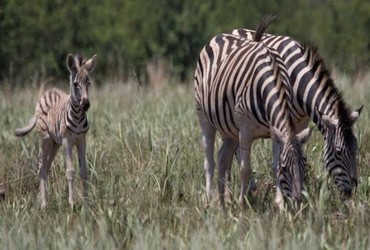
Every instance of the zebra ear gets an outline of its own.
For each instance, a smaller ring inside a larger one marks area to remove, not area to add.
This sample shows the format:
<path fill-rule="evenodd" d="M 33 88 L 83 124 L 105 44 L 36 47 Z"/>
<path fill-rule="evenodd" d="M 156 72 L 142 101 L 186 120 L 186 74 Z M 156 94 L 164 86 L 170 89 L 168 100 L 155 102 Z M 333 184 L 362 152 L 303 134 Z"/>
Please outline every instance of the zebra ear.
<path fill-rule="evenodd" d="M 326 128 L 333 128 L 337 126 L 339 122 L 339 120 L 334 118 L 329 117 L 329 116 L 324 114 L 321 112 L 316 108 L 315 107 L 315 112 L 319 120 L 324 126 Z"/>
<path fill-rule="evenodd" d="M 300 144 L 302 144 L 306 143 L 309 139 L 311 135 L 314 128 L 315 127 L 310 127 L 308 128 L 307 128 L 303 130 L 298 134 L 296 136 L 297 139 Z"/>
<path fill-rule="evenodd" d="M 326 115 L 322 115 L 322 119 L 321 119 L 323 123 L 325 126 L 325 127 L 329 128 L 333 128 L 337 126 L 339 122 L 338 119 L 334 118 L 330 118 L 330 117 Z"/>
<path fill-rule="evenodd" d="M 74 56 L 70 54 L 69 53 L 66 60 L 66 64 L 69 71 L 72 72 L 77 70 L 77 68 Z"/>
<path fill-rule="evenodd" d="M 85 62 L 83 66 L 90 74 L 94 69 L 96 64 L 97 59 L 97 55 L 94 55 L 94 56 Z"/>
<path fill-rule="evenodd" d="M 363 104 L 361 107 L 354 111 L 352 111 L 349 118 L 350 118 L 352 124 L 354 124 L 357 120 L 361 113 L 363 106 Z"/>

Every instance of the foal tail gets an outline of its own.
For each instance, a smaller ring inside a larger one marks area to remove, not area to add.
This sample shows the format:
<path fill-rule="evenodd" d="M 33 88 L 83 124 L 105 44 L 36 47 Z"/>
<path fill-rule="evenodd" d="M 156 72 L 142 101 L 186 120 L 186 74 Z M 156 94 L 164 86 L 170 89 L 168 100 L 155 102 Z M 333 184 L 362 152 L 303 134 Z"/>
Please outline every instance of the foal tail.
<path fill-rule="evenodd" d="M 26 135 L 30 132 L 31 132 L 34 127 L 35 127 L 36 123 L 36 116 L 33 116 L 30 120 L 28 125 L 25 127 L 21 128 L 17 128 L 15 131 L 15 135 L 18 137 L 22 137 Z"/>

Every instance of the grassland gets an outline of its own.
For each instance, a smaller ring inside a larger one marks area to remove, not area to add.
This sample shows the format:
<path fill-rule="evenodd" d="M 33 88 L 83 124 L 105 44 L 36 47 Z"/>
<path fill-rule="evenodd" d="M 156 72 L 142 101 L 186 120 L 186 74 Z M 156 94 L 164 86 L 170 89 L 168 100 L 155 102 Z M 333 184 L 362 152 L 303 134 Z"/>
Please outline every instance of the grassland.
<path fill-rule="evenodd" d="M 75 209 L 70 210 L 66 197 L 64 157 L 61 149 L 54 163 L 48 181 L 48 207 L 43 211 L 39 209 L 38 192 L 38 164 L 40 149 L 37 132 L 19 140 L 13 136 L 14 129 L 27 123 L 34 110 L 40 87 L 36 84 L 26 89 L 11 88 L 4 85 L 0 87 L 0 181 L 5 189 L 5 199 L 0 202 L 0 247 L 4 249 L 254 249 L 370 249 L 370 213 L 368 208 L 370 189 L 370 146 L 369 107 L 367 103 L 370 93 L 364 81 L 351 86 L 345 77 L 337 77 L 337 83 L 351 107 L 356 108 L 363 103 L 365 107 L 356 126 L 360 149 L 358 154 L 359 184 L 353 206 L 344 206 L 337 198 L 323 166 L 323 139 L 317 128 L 305 149 L 308 161 L 304 207 L 298 212 L 279 214 L 273 203 L 274 194 L 271 170 L 271 141 L 261 140 L 254 144 L 252 158 L 258 188 L 256 198 L 247 211 L 242 211 L 233 198 L 226 214 L 221 211 L 217 199 L 209 205 L 205 202 L 203 168 L 203 159 L 199 127 L 196 119 L 192 86 L 166 85 L 158 89 L 140 88 L 136 84 L 103 83 L 101 87 L 92 87 L 90 94 L 92 106 L 89 112 L 90 129 L 88 137 L 87 155 L 90 172 L 90 200 L 84 205 L 79 195 L 80 188 L 78 175 L 76 179 Z M 237 198 L 239 183 L 239 175 L 237 166 L 234 162 L 232 176 L 232 192 Z"/>

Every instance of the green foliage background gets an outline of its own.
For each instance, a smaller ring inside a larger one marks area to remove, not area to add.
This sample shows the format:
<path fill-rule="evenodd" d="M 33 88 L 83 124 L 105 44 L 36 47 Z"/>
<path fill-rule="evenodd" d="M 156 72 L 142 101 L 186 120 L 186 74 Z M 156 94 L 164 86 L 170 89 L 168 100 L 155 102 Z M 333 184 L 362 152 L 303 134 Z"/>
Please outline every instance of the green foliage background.
<path fill-rule="evenodd" d="M 173 76 L 178 76 L 183 80 L 191 78 L 199 50 L 213 36 L 221 32 L 227 32 L 235 28 L 254 28 L 263 15 L 273 13 L 279 17 L 267 31 L 276 34 L 289 35 L 301 41 L 309 40 L 316 44 L 330 65 L 335 65 L 339 70 L 354 74 L 365 72 L 368 68 L 370 57 L 370 2 L 363 0 L 284 0 L 280 1 L 264 0 L 233 0 L 227 1 L 205 0 L 91 0 L 74 1 L 68 0 L 38 0 L 32 1 L 9 0 L 0 2 L 0 81 L 30 83 L 30 78 L 47 76 L 66 77 L 65 62 L 66 54 L 80 52 L 88 57 L 95 53 L 99 56 L 99 66 L 98 79 L 106 79 L 107 77 L 134 78 L 145 81 L 147 61 L 160 59 L 165 60 L 169 66 L 168 71 Z"/>

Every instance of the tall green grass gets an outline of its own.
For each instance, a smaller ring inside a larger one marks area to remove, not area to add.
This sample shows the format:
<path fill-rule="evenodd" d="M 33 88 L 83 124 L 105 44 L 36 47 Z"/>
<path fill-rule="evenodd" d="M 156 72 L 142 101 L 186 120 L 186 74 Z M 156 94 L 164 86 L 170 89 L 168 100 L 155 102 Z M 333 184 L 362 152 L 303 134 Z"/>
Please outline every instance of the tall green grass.
<path fill-rule="evenodd" d="M 271 140 L 260 140 L 253 145 L 252 162 L 258 187 L 256 196 L 247 212 L 240 209 L 235 199 L 239 192 L 239 176 L 237 164 L 233 163 L 232 176 L 232 197 L 226 213 L 221 211 L 217 198 L 216 179 L 214 185 L 215 200 L 208 204 L 204 197 L 203 157 L 199 127 L 196 119 L 192 88 L 188 86 L 168 85 L 158 89 L 140 88 L 136 84 L 107 83 L 99 88 L 92 88 L 90 92 L 91 108 L 88 113 L 90 125 L 88 137 L 87 154 L 90 176 L 89 200 L 85 205 L 80 196 L 80 186 L 78 173 L 75 182 L 75 210 L 70 209 L 67 200 L 63 150 L 59 151 L 48 177 L 48 207 L 44 210 L 39 210 L 38 189 L 38 165 L 40 150 L 38 135 L 35 131 L 23 139 L 13 137 L 14 129 L 26 124 L 33 113 L 39 90 L 37 86 L 27 89 L 13 89 L 3 86 L 0 92 L 0 181 L 5 187 L 5 200 L 0 202 L 0 245 L 5 249 L 205 249 L 298 249 L 365 249 L 370 247 L 369 237 L 370 233 L 369 216 L 370 171 L 368 167 L 370 158 L 369 108 L 366 101 L 370 96 L 365 84 L 358 83 L 349 89 L 347 79 L 339 78 L 339 85 L 344 91 L 345 98 L 352 108 L 366 104 L 356 127 L 360 148 L 358 158 L 359 164 L 359 184 L 353 206 L 346 206 L 336 199 L 335 190 L 329 180 L 322 161 L 323 145 L 322 135 L 316 129 L 306 148 L 308 162 L 305 198 L 302 210 L 280 214 L 274 204 L 274 182 L 271 172 Z M 74 166 L 78 170 L 77 159 Z"/>

